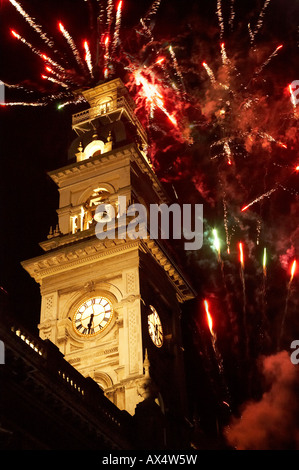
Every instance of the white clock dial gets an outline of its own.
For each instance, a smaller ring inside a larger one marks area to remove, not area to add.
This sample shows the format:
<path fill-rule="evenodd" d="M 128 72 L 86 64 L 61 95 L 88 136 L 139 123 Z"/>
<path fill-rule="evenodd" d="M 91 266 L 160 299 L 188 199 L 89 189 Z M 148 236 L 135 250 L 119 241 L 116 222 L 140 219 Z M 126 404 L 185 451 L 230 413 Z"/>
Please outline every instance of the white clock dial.
<path fill-rule="evenodd" d="M 154 344 L 158 347 L 162 347 L 163 343 L 163 330 L 161 321 L 159 316 L 156 310 L 153 306 L 150 306 L 151 312 L 148 316 L 148 328 L 149 334 Z"/>
<path fill-rule="evenodd" d="M 94 297 L 89 299 L 82 303 L 78 309 L 73 317 L 73 326 L 77 334 L 84 337 L 89 337 L 94 336 L 100 333 L 108 326 L 112 319 L 113 313 L 113 309 L 111 304 L 109 300 L 103 297 Z"/>

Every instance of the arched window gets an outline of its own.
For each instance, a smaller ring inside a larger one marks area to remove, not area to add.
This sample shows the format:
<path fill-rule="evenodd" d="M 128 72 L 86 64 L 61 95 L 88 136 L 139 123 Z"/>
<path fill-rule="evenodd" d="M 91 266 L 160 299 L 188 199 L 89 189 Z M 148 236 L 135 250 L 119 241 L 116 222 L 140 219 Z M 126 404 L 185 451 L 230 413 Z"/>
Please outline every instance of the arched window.
<path fill-rule="evenodd" d="M 91 195 L 87 200 L 84 205 L 84 209 L 86 213 L 86 224 L 86 228 L 90 228 L 89 227 L 93 222 L 95 214 L 96 208 L 99 204 L 108 203 L 110 194 L 108 190 L 104 188 L 96 188 Z"/>
<path fill-rule="evenodd" d="M 94 140 L 91 142 L 85 147 L 84 152 L 86 158 L 90 158 L 101 154 L 105 152 L 104 151 L 105 145 L 103 141 L 99 140 Z"/>
<path fill-rule="evenodd" d="M 98 106 L 98 111 L 100 115 L 105 114 L 112 110 L 112 108 L 113 102 L 111 98 L 107 98 L 109 99 L 105 99 L 105 101 L 101 102 Z"/>
<path fill-rule="evenodd" d="M 72 233 L 89 229 L 93 225 L 94 221 L 94 216 L 96 211 L 96 207 L 100 204 L 106 203 L 109 204 L 110 192 L 105 188 L 98 187 L 94 189 L 86 201 L 82 205 L 79 212 L 71 216 L 71 229 Z"/>

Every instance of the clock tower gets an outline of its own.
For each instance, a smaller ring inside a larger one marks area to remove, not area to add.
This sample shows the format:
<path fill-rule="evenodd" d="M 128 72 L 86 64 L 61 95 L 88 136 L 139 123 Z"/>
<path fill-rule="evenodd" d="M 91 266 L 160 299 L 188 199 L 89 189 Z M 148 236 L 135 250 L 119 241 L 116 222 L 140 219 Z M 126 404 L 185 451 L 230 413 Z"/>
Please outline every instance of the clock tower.
<path fill-rule="evenodd" d="M 170 202 L 147 157 L 147 136 L 134 111 L 134 102 L 119 78 L 82 92 L 89 105 L 87 109 L 72 116 L 74 139 L 69 150 L 69 164 L 49 173 L 59 192 L 58 225 L 40 245 L 43 251 L 41 256 L 22 262 L 23 268 L 40 284 L 41 306 L 39 329 L 41 338 L 48 339 L 56 345 L 64 355 L 66 360 L 84 376 L 89 376 L 102 388 L 106 396 L 118 407 L 134 415 L 137 406 L 152 393 L 165 416 L 183 416 L 186 411 L 186 400 L 182 342 L 180 327 L 182 303 L 194 297 L 193 290 L 161 241 L 147 237 L 128 237 L 125 230 L 132 219 L 127 212 L 128 206 L 134 203 L 142 204 L 148 211 L 150 205 Z M 115 237 L 98 237 L 96 231 L 99 215 L 96 208 L 100 205 L 107 208 L 106 218 L 115 222 Z"/>

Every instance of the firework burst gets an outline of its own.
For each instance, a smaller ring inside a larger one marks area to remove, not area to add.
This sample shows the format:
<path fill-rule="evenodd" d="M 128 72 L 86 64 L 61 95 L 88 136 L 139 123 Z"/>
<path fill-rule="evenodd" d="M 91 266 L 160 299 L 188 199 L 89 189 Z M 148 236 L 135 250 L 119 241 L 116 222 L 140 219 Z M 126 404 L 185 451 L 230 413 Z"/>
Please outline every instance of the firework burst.
<path fill-rule="evenodd" d="M 216 220 L 217 231 L 212 232 L 217 256 L 217 271 L 221 265 L 221 284 L 225 289 L 226 308 L 220 313 L 231 322 L 224 334 L 230 342 L 232 325 L 245 331 L 247 354 L 258 354 L 255 349 L 256 324 L 268 325 L 284 311 L 283 324 L 278 326 L 279 334 L 285 333 L 286 314 L 290 315 L 290 296 L 296 280 L 295 271 L 290 277 L 286 302 L 282 306 L 281 284 L 271 272 L 274 265 L 281 276 L 284 270 L 279 261 L 290 249 L 294 259 L 298 248 L 298 158 L 298 107 L 295 97 L 295 90 L 290 83 L 298 77 L 288 77 L 283 66 L 288 45 L 279 38 L 261 39 L 271 1 L 266 0 L 248 22 L 245 14 L 242 36 L 240 40 L 240 15 L 234 1 L 226 2 L 217 0 L 213 26 L 204 31 L 205 22 L 189 14 L 179 32 L 158 31 L 158 39 L 154 34 L 154 23 L 163 2 L 156 0 L 151 3 L 148 10 L 138 19 L 134 28 L 126 28 L 126 1 L 103 0 L 94 2 L 83 2 L 89 13 L 90 37 L 84 29 L 84 41 L 76 34 L 72 37 L 61 22 L 53 35 L 62 38 L 65 48 L 62 52 L 38 24 L 15 0 L 9 2 L 39 37 L 46 50 L 19 34 L 19 28 L 12 29 L 13 38 L 27 47 L 40 60 L 42 80 L 51 87 L 35 102 L 14 99 L 6 102 L 5 106 L 43 106 L 56 100 L 60 107 L 81 105 L 85 100 L 79 89 L 91 87 L 120 75 L 134 97 L 136 110 L 149 135 L 151 156 L 159 178 L 166 183 L 178 182 L 174 191 L 177 199 L 188 197 L 192 189 L 192 201 L 205 203 L 206 216 Z M 196 265 L 212 266 L 215 258 L 203 253 L 193 254 Z M 203 291 L 212 284 L 217 294 L 220 290 L 214 281 L 214 272 L 211 266 L 213 281 L 201 271 L 200 286 Z M 6 86 L 13 93 L 27 91 L 24 83 Z M 263 252 L 262 265 L 259 244 L 268 248 Z M 268 295 L 266 303 L 266 281 L 268 294 L 272 286 L 273 300 Z M 214 347 L 216 337 L 212 328 L 211 333 Z M 205 303 L 205 310 L 208 317 L 209 305 Z M 271 322 L 266 321 L 271 310 Z M 261 291 L 262 300 L 255 294 Z M 246 246 L 246 271 L 244 253 Z M 259 281 L 263 275 L 262 289 Z"/>
<path fill-rule="evenodd" d="M 55 79 L 52 75 L 46 77 L 44 72 L 41 77 L 65 89 L 66 93 L 64 105 L 78 103 L 78 94 L 77 89 L 83 85 L 84 87 L 93 86 L 100 82 L 113 78 L 115 66 L 119 64 L 123 55 L 121 51 L 122 45 L 120 37 L 123 1 L 116 3 L 112 0 L 103 1 L 93 5 L 87 1 L 90 14 L 90 30 L 94 32 L 96 22 L 97 37 L 92 39 L 92 44 L 96 46 L 91 49 L 89 40 L 82 41 L 83 47 L 78 47 L 75 40 L 60 20 L 58 24 L 58 30 L 64 38 L 75 60 L 75 66 L 71 65 L 71 59 L 66 53 L 55 46 L 55 41 L 49 38 L 42 28 L 30 14 L 26 12 L 20 3 L 12 0 L 9 2 L 26 21 L 47 47 L 48 51 L 41 50 L 13 29 L 11 31 L 12 36 L 27 46 L 33 53 L 37 55 L 52 67 L 51 74 L 56 74 Z M 147 24 L 157 12 L 160 2 L 154 1 L 145 16 L 140 19 L 141 28 L 145 28 Z M 51 91 L 42 97 L 44 102 L 52 102 L 54 97 Z M 129 65 L 137 69 L 143 65 L 137 62 Z M 70 95 L 76 91 L 76 98 L 70 101 Z M 155 98 L 151 104 L 152 108 L 154 101 L 159 102 L 158 91 Z M 64 56 L 63 66 L 59 63 L 62 56 Z M 173 121 L 174 117 L 168 115 L 169 119 Z M 23 84 L 16 85 L 20 90 Z M 127 61 L 124 65 L 124 70 L 128 65 Z M 18 103 L 23 106 L 23 100 Z M 158 105 L 162 107 L 162 100 Z M 61 89 L 58 94 L 61 98 Z"/>

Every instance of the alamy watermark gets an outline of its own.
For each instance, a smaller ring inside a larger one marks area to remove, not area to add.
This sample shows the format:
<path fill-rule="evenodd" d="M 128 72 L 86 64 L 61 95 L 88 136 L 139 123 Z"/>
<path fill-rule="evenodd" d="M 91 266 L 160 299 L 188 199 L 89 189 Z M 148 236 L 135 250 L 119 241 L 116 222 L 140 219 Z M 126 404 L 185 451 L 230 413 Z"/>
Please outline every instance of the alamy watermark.
<path fill-rule="evenodd" d="M 138 238 L 143 239 L 185 239 L 184 250 L 197 250 L 201 248 L 203 243 L 203 204 L 197 204 L 193 205 L 189 204 L 178 205 L 180 204 L 174 203 L 169 206 L 166 204 L 150 204 L 149 210 L 143 205 L 138 203 L 134 203 L 128 206 L 126 196 L 119 196 L 116 204 L 99 204 L 96 209 L 95 218 L 97 222 L 95 232 L 97 238 L 101 239 L 129 238 L 134 239 Z M 127 224 L 127 218 L 131 219 Z"/>
<path fill-rule="evenodd" d="M 293 104 L 293 105 L 297 105 L 299 102 L 299 80 L 294 80 L 290 85 L 291 96 L 291 100 Z"/>
<path fill-rule="evenodd" d="M 291 363 L 295 365 L 299 364 L 299 340 L 293 340 L 290 346 L 292 350 L 293 349 L 295 350 L 291 353 L 290 357 Z"/>
<path fill-rule="evenodd" d="M 5 104 L 5 85 L 0 79 L 0 105 Z"/>
<path fill-rule="evenodd" d="M 0 365 L 3 364 L 5 364 L 5 347 L 3 341 L 0 340 Z"/>

